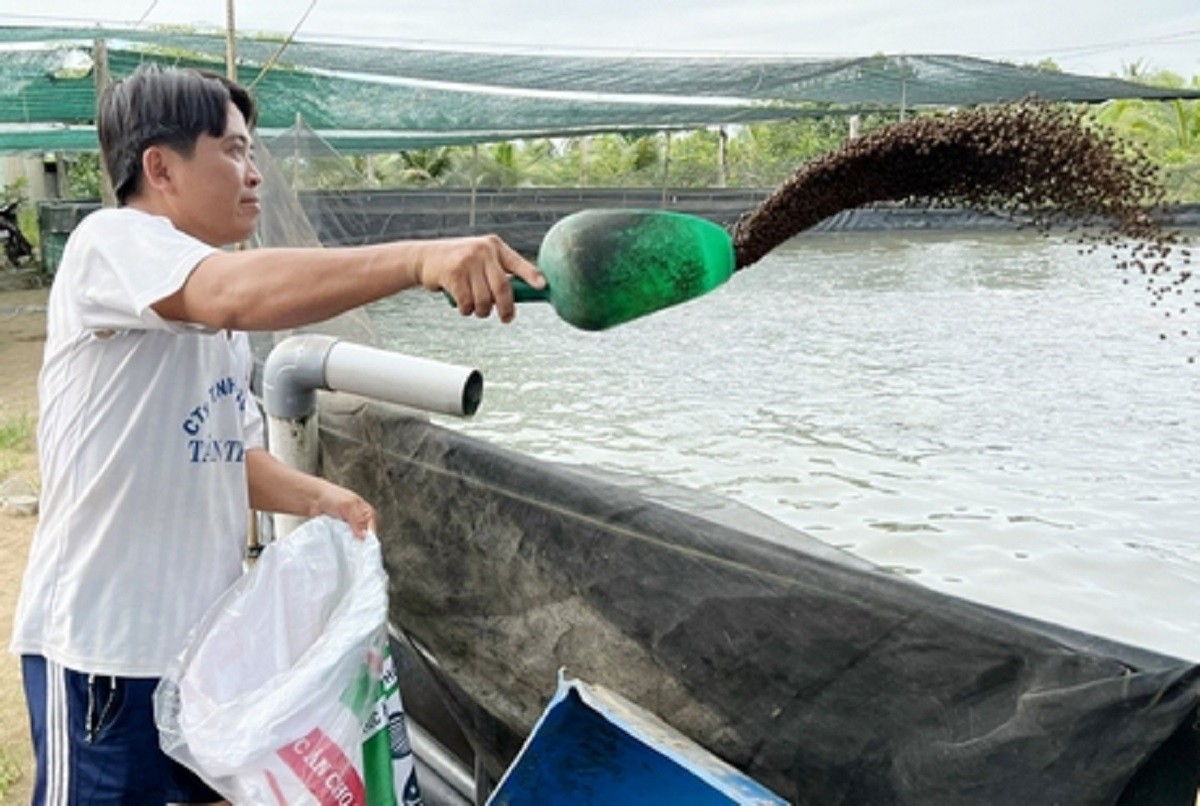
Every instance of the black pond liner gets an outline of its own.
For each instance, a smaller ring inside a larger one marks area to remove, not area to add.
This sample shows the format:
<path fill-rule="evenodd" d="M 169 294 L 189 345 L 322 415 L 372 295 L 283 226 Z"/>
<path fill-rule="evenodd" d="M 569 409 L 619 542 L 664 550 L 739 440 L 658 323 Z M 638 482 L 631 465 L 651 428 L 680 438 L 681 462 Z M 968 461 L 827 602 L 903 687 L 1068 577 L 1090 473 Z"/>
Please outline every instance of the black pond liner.
<path fill-rule="evenodd" d="M 803 534 L 699 493 L 544 462 L 471 438 L 391 407 L 326 396 L 321 403 L 322 475 L 362 492 L 379 510 L 393 626 L 435 661 L 427 670 L 482 767 L 494 780 L 508 764 L 554 692 L 558 673 L 608 687 L 646 709 L 792 802 L 829 804 L 1194 804 L 1200 776 L 1200 666 L 951 597 L 888 574 Z M 421 706 L 410 698 L 406 705 L 418 719 Z"/>

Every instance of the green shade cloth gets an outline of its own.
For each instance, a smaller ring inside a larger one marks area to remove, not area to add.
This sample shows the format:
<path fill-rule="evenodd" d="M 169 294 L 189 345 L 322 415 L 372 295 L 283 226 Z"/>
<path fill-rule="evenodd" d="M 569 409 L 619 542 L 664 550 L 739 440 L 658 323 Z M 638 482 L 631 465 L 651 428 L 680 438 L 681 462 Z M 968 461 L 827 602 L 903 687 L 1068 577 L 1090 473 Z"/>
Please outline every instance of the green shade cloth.
<path fill-rule="evenodd" d="M 529 52 L 459 51 L 293 42 L 279 54 L 282 37 L 240 35 L 237 41 L 239 79 L 253 88 L 261 107 L 260 128 L 267 138 L 293 127 L 299 117 L 341 153 L 363 153 L 604 132 L 682 129 L 884 109 L 993 103 L 1035 96 L 1048 100 L 1092 102 L 1121 98 L 1198 98 L 1200 91 L 1156 88 L 1116 79 L 1077 75 L 953 55 L 884 55 L 850 59 L 753 58 L 549 55 Z M 96 40 L 105 40 L 111 76 L 121 78 L 146 61 L 224 71 L 226 42 L 222 34 L 160 30 L 0 27 L 0 152 L 95 150 L 93 53 Z"/>

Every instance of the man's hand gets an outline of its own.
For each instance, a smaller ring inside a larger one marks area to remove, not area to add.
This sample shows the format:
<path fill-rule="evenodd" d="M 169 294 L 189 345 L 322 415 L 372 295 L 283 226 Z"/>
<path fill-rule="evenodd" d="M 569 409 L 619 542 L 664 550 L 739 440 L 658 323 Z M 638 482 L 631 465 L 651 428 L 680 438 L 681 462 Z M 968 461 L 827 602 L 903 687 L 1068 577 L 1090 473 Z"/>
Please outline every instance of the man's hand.
<path fill-rule="evenodd" d="M 351 528 L 355 535 L 361 539 L 365 537 L 368 532 L 376 532 L 376 513 L 373 507 L 357 494 L 352 491 L 327 481 L 322 480 L 324 484 L 314 505 L 314 511 L 310 512 L 311 516 L 328 515 L 344 520 Z"/>
<path fill-rule="evenodd" d="M 246 466 L 251 507 L 260 511 L 284 513 L 309 517 L 325 514 L 344 520 L 359 539 L 376 530 L 376 514 L 374 508 L 356 493 L 320 477 L 307 474 L 286 465 L 262 448 L 254 448 L 246 452 Z"/>
<path fill-rule="evenodd" d="M 514 304 L 509 275 L 520 277 L 535 288 L 543 288 L 546 280 L 539 270 L 495 235 L 425 241 L 417 269 L 417 277 L 424 288 L 433 291 L 446 291 L 453 297 L 461 314 L 487 318 L 495 309 L 502 322 L 510 322 L 514 314 Z"/>

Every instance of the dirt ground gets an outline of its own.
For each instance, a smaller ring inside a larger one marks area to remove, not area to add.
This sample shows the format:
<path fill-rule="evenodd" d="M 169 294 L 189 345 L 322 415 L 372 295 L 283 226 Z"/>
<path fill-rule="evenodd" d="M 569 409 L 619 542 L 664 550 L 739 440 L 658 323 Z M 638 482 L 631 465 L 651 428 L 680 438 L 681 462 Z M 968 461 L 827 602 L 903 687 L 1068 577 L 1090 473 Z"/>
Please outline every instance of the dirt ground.
<path fill-rule="evenodd" d="M 29 802 L 32 782 L 32 752 L 21 684 L 18 658 L 8 653 L 12 616 L 30 542 L 36 523 L 36 517 L 15 515 L 0 511 L 0 782 L 15 776 L 1 802 L 15 804 Z M 44 309 L 48 290 L 0 291 L 0 424 L 26 416 L 37 418 L 36 380 L 42 357 L 45 324 Z M 14 477 L 35 485 L 38 481 L 36 457 L 32 452 L 22 456 L 15 469 L 0 472 L 0 483 Z"/>

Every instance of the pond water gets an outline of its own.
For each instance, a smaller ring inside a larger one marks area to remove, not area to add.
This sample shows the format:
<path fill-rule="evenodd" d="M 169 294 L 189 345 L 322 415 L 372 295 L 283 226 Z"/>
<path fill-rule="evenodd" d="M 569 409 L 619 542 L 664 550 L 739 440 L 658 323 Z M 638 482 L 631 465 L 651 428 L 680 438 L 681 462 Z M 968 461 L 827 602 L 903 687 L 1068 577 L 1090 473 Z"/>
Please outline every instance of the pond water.
<path fill-rule="evenodd" d="M 1108 254 L 1083 255 L 1069 240 L 1023 233 L 814 234 L 793 240 L 707 297 L 609 331 L 589 334 L 566 326 L 545 304 L 523 304 L 515 324 L 460 319 L 437 294 L 405 294 L 370 307 L 373 323 L 386 347 L 479 368 L 487 379 L 483 406 L 471 421 L 441 420 L 449 427 L 537 457 L 647 475 L 732 498 L 836 546 L 939 590 L 1181 657 L 1200 661 L 1200 360 L 1200 335 L 1180 335 L 1190 315 L 1168 319 L 1136 280 L 1128 285 Z"/>

